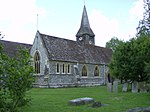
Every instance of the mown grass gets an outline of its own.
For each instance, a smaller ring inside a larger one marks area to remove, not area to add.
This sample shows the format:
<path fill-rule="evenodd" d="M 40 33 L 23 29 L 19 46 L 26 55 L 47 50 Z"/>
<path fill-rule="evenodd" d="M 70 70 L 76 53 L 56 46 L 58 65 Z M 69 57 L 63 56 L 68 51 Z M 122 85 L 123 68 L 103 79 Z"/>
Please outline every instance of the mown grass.
<path fill-rule="evenodd" d="M 71 88 L 65 88 L 51 89 L 35 88 L 28 92 L 30 93 L 28 93 L 31 98 L 32 98 L 31 105 L 27 107 L 25 107 L 20 111 L 25 112 L 125 112 L 129 109 L 137 107 L 149 107 L 150 105 L 150 93 L 137 93 L 125 92 L 127 93 L 121 92 L 121 86 L 118 93 L 111 93 L 107 92 L 106 87 L 107 86 L 100 86 L 98 87 L 91 87 Z M 76 98 L 80 98 L 83 97 L 89 97 L 94 98 L 95 101 L 98 101 L 104 104 L 108 104 L 109 105 L 97 108 L 90 108 L 89 105 L 73 106 L 68 105 L 68 101 Z"/>

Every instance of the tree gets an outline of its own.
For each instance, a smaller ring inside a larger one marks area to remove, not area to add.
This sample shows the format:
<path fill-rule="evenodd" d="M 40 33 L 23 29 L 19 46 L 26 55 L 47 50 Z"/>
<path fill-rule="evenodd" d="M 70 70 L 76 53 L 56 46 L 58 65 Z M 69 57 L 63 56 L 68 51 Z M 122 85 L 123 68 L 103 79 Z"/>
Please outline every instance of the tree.
<path fill-rule="evenodd" d="M 122 78 L 123 79 L 127 81 L 128 80 L 141 82 L 142 81 L 147 81 L 149 78 L 150 77 L 148 67 L 149 69 L 150 58 L 149 60 L 150 54 L 150 49 L 149 51 L 150 45 L 150 0 L 144 0 L 144 7 L 145 11 L 143 16 L 143 20 L 140 21 L 137 29 L 137 33 L 136 38 L 133 38 L 128 41 L 123 43 L 118 46 L 113 54 L 111 63 L 109 64 L 110 72 L 116 77 L 120 79 Z"/>
<path fill-rule="evenodd" d="M 144 33 L 145 34 L 149 34 L 150 36 L 150 0 L 143 0 L 144 2 L 144 10 L 143 19 L 139 21 L 139 24 L 137 28 L 137 35 L 140 35 Z"/>
<path fill-rule="evenodd" d="M 5 35 L 2 35 L 1 31 L 0 33 L 0 39 L 4 38 Z"/>
<path fill-rule="evenodd" d="M 109 65 L 109 70 L 110 74 L 119 79 L 121 79 L 127 81 L 129 79 L 130 79 L 131 66 L 130 61 L 131 63 L 131 59 L 130 55 L 132 51 L 130 50 L 132 50 L 131 47 L 132 49 L 131 45 L 133 45 L 129 42 L 125 42 L 121 44 L 116 48 L 116 49 L 113 54 L 111 62 Z"/>
<path fill-rule="evenodd" d="M 113 54 L 111 63 L 109 65 L 110 73 L 116 77 L 120 79 L 122 79 L 126 81 L 128 80 L 141 82 L 143 81 L 147 81 L 149 77 L 145 71 L 146 62 L 147 63 L 149 63 L 150 61 L 149 59 L 150 55 L 150 50 L 149 52 L 150 44 L 150 39 L 148 35 L 141 35 L 141 36 L 137 38 L 133 38 L 126 42 L 121 44 L 118 46 Z"/>
<path fill-rule="evenodd" d="M 3 112 L 14 112 L 18 111 L 18 107 L 22 107 L 22 106 L 26 105 L 29 100 L 30 99 L 26 97 L 26 91 L 27 91 L 32 88 L 32 83 L 34 80 L 32 76 L 33 69 L 31 65 L 31 60 L 30 62 L 31 57 L 29 54 L 28 50 L 20 48 L 16 56 L 17 57 L 11 58 L 9 57 L 3 53 L 2 48 L 1 46 L 0 49 L 0 81 L 1 85 L 0 86 L 0 111 Z"/>
<path fill-rule="evenodd" d="M 145 69 L 144 69 L 147 74 L 149 79 L 148 80 L 150 83 L 150 62 L 148 63 L 146 63 Z"/>
<path fill-rule="evenodd" d="M 112 49 L 113 53 L 115 51 L 117 46 L 118 46 L 122 43 L 124 42 L 120 40 L 116 37 L 112 37 L 114 38 L 110 38 L 112 39 L 106 43 L 106 48 L 108 48 Z"/>

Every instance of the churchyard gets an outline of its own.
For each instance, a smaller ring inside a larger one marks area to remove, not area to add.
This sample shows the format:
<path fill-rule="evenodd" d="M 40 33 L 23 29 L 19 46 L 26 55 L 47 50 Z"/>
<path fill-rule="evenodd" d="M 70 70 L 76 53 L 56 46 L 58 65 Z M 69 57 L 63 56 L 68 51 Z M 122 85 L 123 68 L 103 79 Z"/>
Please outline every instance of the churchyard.
<path fill-rule="evenodd" d="M 126 112 L 130 109 L 138 107 L 149 107 L 150 105 L 150 92 L 144 93 L 133 93 L 131 92 L 131 88 L 130 84 L 127 92 L 122 92 L 122 86 L 124 85 L 119 85 L 118 88 L 118 92 L 109 92 L 107 86 L 88 87 L 68 88 L 58 88 L 54 89 L 40 88 L 34 88 L 29 91 L 28 94 L 31 98 L 32 99 L 30 105 L 22 108 L 21 111 L 24 112 Z M 79 98 L 83 98 L 85 97 L 89 97 L 94 99 L 94 101 L 99 102 L 103 104 L 103 106 L 99 107 L 92 107 L 92 104 L 78 105 L 79 106 L 71 105 L 70 106 L 69 101 L 73 99 Z"/>

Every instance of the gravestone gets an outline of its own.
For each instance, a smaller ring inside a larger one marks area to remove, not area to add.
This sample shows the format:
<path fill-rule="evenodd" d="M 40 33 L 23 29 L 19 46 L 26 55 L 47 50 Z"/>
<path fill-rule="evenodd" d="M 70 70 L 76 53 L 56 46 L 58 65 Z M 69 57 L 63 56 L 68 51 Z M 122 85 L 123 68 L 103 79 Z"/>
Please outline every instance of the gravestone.
<path fill-rule="evenodd" d="M 132 93 L 137 93 L 138 91 L 138 82 L 134 81 L 132 84 Z"/>
<path fill-rule="evenodd" d="M 83 105 L 91 103 L 95 102 L 94 101 L 94 99 L 92 98 L 86 97 L 84 98 L 79 98 L 71 100 L 69 102 L 70 105 L 78 106 L 79 105 Z"/>
<path fill-rule="evenodd" d="M 107 83 L 107 90 L 108 92 L 112 92 L 112 83 Z"/>
<path fill-rule="evenodd" d="M 150 107 L 145 108 L 141 107 L 137 107 L 137 108 L 130 109 L 126 112 L 150 112 Z"/>
<path fill-rule="evenodd" d="M 140 92 L 147 92 L 148 89 L 145 81 L 143 82 L 139 82 L 139 88 Z"/>
<path fill-rule="evenodd" d="M 118 93 L 118 81 L 114 81 L 113 84 L 113 91 L 114 93 Z"/>
<path fill-rule="evenodd" d="M 122 92 L 127 92 L 128 87 L 128 83 L 124 83 L 123 85 Z"/>

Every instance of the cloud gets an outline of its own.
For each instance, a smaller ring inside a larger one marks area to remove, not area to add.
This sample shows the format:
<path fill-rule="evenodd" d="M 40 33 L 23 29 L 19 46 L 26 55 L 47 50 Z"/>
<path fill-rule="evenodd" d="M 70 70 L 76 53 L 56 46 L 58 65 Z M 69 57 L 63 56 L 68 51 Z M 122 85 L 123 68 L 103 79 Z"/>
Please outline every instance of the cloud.
<path fill-rule="evenodd" d="M 117 19 L 111 19 L 104 15 L 102 11 L 98 10 L 93 10 L 89 16 L 90 24 L 91 22 L 91 27 L 93 30 L 96 36 L 95 37 L 95 41 L 96 45 L 101 46 L 105 46 L 105 43 L 109 41 L 113 36 L 120 35 L 119 32 L 119 21 L 118 23 Z"/>
<path fill-rule="evenodd" d="M 116 16 L 115 18 L 111 18 L 105 15 L 102 11 L 98 10 L 93 10 L 89 16 L 90 23 L 93 30 L 96 36 L 95 35 L 95 39 L 96 45 L 105 47 L 106 42 L 107 42 L 114 36 L 120 39 L 125 41 L 129 40 L 129 39 L 134 37 L 136 33 L 136 29 L 138 25 L 140 19 L 142 19 L 143 15 L 143 1 L 141 0 L 137 0 L 133 2 L 130 9 L 126 10 L 128 11 L 128 16 L 122 15 L 122 13 L 118 12 L 117 11 Z M 121 17 L 123 16 L 124 18 Z"/>
<path fill-rule="evenodd" d="M 5 36 L 5 40 L 15 41 L 28 43 L 32 43 L 33 41 L 36 29 L 37 19 L 37 13 L 41 15 L 39 16 L 45 16 L 46 14 L 46 10 L 43 9 L 36 6 L 36 0 L 0 0 L 0 22 L 1 26 L 0 27 L 0 31 L 4 32 Z M 34 32 L 34 36 L 33 34 Z"/>
<path fill-rule="evenodd" d="M 143 7 L 143 0 L 138 0 L 134 2 L 133 1 L 132 7 L 129 11 L 130 19 L 132 21 L 138 20 L 138 21 L 142 19 L 143 17 L 144 8 Z"/>
<path fill-rule="evenodd" d="M 47 32 L 51 31 L 50 35 L 61 34 L 61 37 L 71 37 L 75 35 L 76 31 L 74 31 L 74 29 L 78 29 L 79 26 L 74 25 L 78 28 L 76 28 L 67 30 L 65 27 L 69 26 L 61 26 L 65 29 L 61 28 L 60 32 L 59 29 L 55 26 L 60 24 L 55 23 L 53 27 L 52 22 L 50 28 L 47 28 L 50 26 L 45 26 L 49 24 L 49 20 L 55 21 L 52 19 L 48 18 L 49 16 L 49 10 L 47 10 L 43 7 L 41 7 L 37 6 L 36 1 L 37 0 L 0 0 L 0 31 L 4 32 L 5 38 L 4 37 L 5 40 L 21 42 L 26 43 L 32 43 L 35 35 L 37 22 L 37 13 L 39 14 L 42 21 L 44 20 L 46 21 L 42 22 L 44 24 L 43 29 L 40 26 L 40 30 L 46 31 L 47 29 Z M 107 17 L 101 10 L 93 9 L 89 15 L 89 19 L 91 27 L 93 30 L 96 36 L 95 37 L 95 41 L 96 45 L 101 46 L 105 46 L 106 41 L 107 42 L 114 36 L 118 37 L 118 38 L 123 40 L 127 40 L 132 37 L 136 32 L 136 30 L 135 30 L 138 25 L 138 21 L 142 18 L 143 14 L 143 7 L 142 0 L 135 0 L 137 1 L 133 1 L 132 7 L 128 10 L 128 17 L 125 18 L 120 15 L 124 15 L 120 12 L 116 12 L 116 17 L 113 18 Z M 52 30 L 56 27 L 55 31 Z M 70 26 L 70 27 L 74 27 L 75 26 Z M 48 29 L 52 28 L 51 30 Z M 48 23 L 45 22 L 48 21 Z M 75 24 L 70 24 L 73 25 Z"/>

